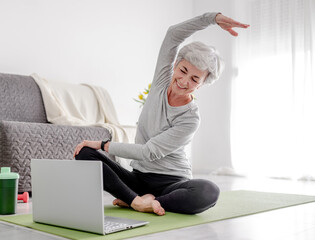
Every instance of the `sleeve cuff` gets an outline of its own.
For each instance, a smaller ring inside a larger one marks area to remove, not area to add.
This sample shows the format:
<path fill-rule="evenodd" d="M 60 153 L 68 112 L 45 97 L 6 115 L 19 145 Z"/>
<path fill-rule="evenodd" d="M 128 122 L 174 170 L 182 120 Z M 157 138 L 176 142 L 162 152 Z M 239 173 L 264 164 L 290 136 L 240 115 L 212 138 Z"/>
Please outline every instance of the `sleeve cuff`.
<path fill-rule="evenodd" d="M 208 12 L 210 13 L 205 13 L 203 16 L 205 17 L 207 22 L 210 24 L 217 24 L 216 20 L 215 19 L 218 14 L 221 14 L 221 12 Z"/>

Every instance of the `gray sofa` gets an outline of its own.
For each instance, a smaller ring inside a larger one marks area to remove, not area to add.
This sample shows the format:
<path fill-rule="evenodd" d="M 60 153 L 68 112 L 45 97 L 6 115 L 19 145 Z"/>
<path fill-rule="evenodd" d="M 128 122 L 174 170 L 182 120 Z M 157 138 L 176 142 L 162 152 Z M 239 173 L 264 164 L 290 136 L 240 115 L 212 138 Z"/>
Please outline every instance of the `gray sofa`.
<path fill-rule="evenodd" d="M 41 159 L 73 159 L 73 152 L 76 145 L 85 139 L 90 140 L 100 140 L 110 136 L 110 132 L 106 129 L 99 127 L 91 127 L 69 126 L 55 125 L 47 122 L 45 110 L 40 90 L 33 78 L 29 76 L 6 74 L 0 73 L 0 167 L 7 166 L 11 167 L 11 171 L 18 172 L 20 176 L 18 192 L 31 191 L 31 180 L 30 161 L 32 158 Z M 114 159 L 113 155 L 108 157 Z"/>

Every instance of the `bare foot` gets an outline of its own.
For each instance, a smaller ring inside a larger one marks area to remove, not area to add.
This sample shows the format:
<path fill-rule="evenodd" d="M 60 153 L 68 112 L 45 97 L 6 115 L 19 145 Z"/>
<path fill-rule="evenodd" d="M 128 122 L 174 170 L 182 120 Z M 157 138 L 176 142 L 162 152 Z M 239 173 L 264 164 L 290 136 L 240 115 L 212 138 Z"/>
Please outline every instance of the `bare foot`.
<path fill-rule="evenodd" d="M 113 205 L 116 205 L 120 207 L 129 208 L 130 206 L 126 203 L 123 201 L 119 199 L 115 199 L 113 202 Z"/>
<path fill-rule="evenodd" d="M 160 216 L 165 215 L 165 211 L 157 200 L 153 200 L 156 198 L 154 196 L 150 194 L 147 194 L 141 197 L 137 196 L 133 201 L 131 204 L 131 207 L 135 210 L 141 212 L 151 212 L 156 214 Z M 153 196 L 154 198 L 151 197 Z M 150 195 L 152 196 L 149 196 Z"/>
<path fill-rule="evenodd" d="M 120 207 L 129 208 L 130 206 L 126 203 L 123 201 L 119 199 L 115 199 L 114 201 L 113 199 L 113 205 L 116 205 Z M 155 198 L 155 196 L 151 194 L 146 194 L 140 197 L 146 200 L 154 200 Z"/>

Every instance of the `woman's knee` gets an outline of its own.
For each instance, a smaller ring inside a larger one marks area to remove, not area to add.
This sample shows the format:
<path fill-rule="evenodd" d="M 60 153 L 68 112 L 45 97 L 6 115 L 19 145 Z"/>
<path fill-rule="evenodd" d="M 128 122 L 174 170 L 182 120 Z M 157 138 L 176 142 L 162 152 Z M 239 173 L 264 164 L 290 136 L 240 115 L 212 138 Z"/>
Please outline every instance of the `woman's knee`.
<path fill-rule="evenodd" d="M 84 147 L 80 150 L 79 155 L 78 153 L 75 157 L 76 160 L 89 160 L 96 150 L 92 148 L 88 147 Z"/>
<path fill-rule="evenodd" d="M 218 199 L 220 194 L 220 190 L 218 186 L 212 182 L 211 181 L 207 181 L 209 182 L 205 184 L 205 193 L 206 193 L 204 197 L 207 199 L 208 205 L 209 206 L 211 207 L 215 205 Z"/>
<path fill-rule="evenodd" d="M 195 203 L 195 207 L 191 208 L 192 212 L 190 213 L 195 214 L 200 213 L 214 206 L 216 203 L 218 199 L 220 194 L 220 190 L 217 185 L 211 182 L 211 181 L 201 179 L 196 181 Z"/>

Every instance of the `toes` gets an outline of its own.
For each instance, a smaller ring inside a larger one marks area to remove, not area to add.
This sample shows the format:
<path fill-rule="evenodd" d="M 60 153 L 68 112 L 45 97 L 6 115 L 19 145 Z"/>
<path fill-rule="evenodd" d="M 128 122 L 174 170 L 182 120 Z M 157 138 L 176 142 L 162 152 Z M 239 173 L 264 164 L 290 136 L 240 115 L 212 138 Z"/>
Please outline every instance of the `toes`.
<path fill-rule="evenodd" d="M 114 205 L 118 205 L 117 204 L 118 199 L 114 199 L 116 200 L 113 200 L 112 204 Z"/>
<path fill-rule="evenodd" d="M 154 200 L 152 204 L 153 212 L 156 213 L 158 215 L 163 216 L 161 215 L 165 215 L 165 211 L 164 208 L 162 208 L 159 202 L 155 200 L 155 202 Z"/>
<path fill-rule="evenodd" d="M 156 212 L 155 213 L 160 216 L 166 215 L 165 214 L 165 213 L 164 209 L 160 209 Z"/>
<path fill-rule="evenodd" d="M 122 207 L 129 207 L 129 205 L 121 200 L 120 199 L 116 199 L 114 200 L 113 201 L 113 205 L 116 205 Z"/>

